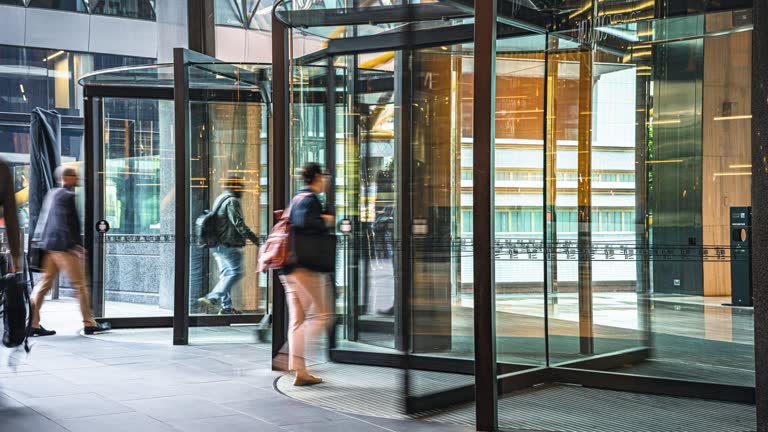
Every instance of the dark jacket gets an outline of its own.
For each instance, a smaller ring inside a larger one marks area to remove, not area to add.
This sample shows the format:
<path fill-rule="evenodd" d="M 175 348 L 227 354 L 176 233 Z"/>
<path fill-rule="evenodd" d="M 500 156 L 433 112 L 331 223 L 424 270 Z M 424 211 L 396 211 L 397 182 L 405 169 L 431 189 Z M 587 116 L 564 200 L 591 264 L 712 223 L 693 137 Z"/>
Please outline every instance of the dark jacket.
<path fill-rule="evenodd" d="M 304 188 L 298 193 L 307 193 L 309 194 L 291 206 L 289 221 L 292 231 L 302 234 L 317 235 L 328 234 L 328 229 L 322 217 L 323 213 L 323 208 L 321 203 L 317 196 L 308 188 Z"/>
<path fill-rule="evenodd" d="M 13 183 L 11 172 L 9 166 L 4 162 L 0 160 L 0 205 L 2 208 L 6 234 L 11 254 L 15 259 L 18 264 L 22 255 L 19 223 Z"/>
<path fill-rule="evenodd" d="M 245 223 L 240 199 L 230 192 L 225 192 L 216 199 L 212 208 L 217 209 L 215 214 L 217 231 L 216 236 L 222 246 L 241 248 L 245 246 L 247 240 L 251 240 L 253 243 L 258 244 L 258 238 Z"/>
<path fill-rule="evenodd" d="M 289 220 L 291 231 L 291 247 L 295 250 L 297 247 L 297 242 L 312 242 L 310 248 L 319 246 L 319 242 L 314 242 L 313 237 L 328 235 L 330 231 L 322 217 L 324 213 L 323 207 L 316 194 L 312 192 L 309 188 L 304 188 L 298 193 L 308 193 L 308 195 L 297 201 L 295 197 L 291 205 Z M 295 268 L 301 266 L 294 262 L 284 267 L 282 270 L 284 274 L 290 274 Z"/>
<path fill-rule="evenodd" d="M 45 224 L 42 228 L 42 233 L 40 241 L 40 248 L 53 251 L 68 251 L 76 247 L 82 245 L 80 220 L 77 212 L 75 192 L 71 189 L 59 187 L 51 190 L 46 197 L 47 208 L 43 209 L 44 213 L 47 209 L 47 217 L 39 222 Z"/>

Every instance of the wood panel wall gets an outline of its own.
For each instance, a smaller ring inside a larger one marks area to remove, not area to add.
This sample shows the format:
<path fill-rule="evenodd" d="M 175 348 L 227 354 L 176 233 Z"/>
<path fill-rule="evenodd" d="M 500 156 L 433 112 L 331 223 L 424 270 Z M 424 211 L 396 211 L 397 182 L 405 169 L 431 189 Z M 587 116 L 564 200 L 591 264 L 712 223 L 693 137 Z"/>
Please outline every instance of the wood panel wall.
<path fill-rule="evenodd" d="M 704 68 L 702 170 L 702 217 L 703 241 L 705 246 L 730 246 L 730 233 L 729 207 L 751 205 L 751 176 L 737 174 L 751 172 L 751 119 L 739 118 L 727 120 L 718 120 L 716 118 L 751 115 L 751 31 L 726 36 L 706 38 L 704 48 Z M 729 262 L 704 261 L 704 296 L 729 296 L 731 291 Z M 709 20 L 707 26 L 718 25 Z"/>
<path fill-rule="evenodd" d="M 243 177 L 245 191 L 241 202 L 246 223 L 257 236 L 262 230 L 260 216 L 264 210 L 261 197 L 262 192 L 259 183 L 261 165 L 260 138 L 262 123 L 262 106 L 256 104 L 210 103 L 209 108 L 211 135 L 209 152 L 210 162 L 209 180 L 211 205 L 217 196 L 222 193 L 221 180 L 231 175 Z M 259 248 L 248 241 L 244 251 L 244 261 L 245 275 L 239 286 L 231 292 L 234 308 L 250 312 L 257 311 L 262 306 L 261 301 L 262 295 L 259 285 L 259 274 L 256 270 Z M 210 260 L 210 284 L 211 290 L 218 280 L 218 269 L 213 259 Z"/>

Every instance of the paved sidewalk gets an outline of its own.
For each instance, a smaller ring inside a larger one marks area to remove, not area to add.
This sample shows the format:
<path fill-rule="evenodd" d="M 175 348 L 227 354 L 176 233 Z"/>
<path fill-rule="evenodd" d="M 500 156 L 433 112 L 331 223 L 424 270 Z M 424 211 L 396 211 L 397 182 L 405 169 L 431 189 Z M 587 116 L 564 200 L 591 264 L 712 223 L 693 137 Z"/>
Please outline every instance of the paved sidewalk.
<path fill-rule="evenodd" d="M 114 342 L 84 337 L 78 334 L 80 322 L 76 304 L 68 300 L 46 302 L 43 309 L 43 325 L 59 331 L 55 337 L 33 339 L 33 351 L 28 355 L 21 350 L 0 349 L 0 430 L 19 432 L 70 432 L 241 431 L 276 432 L 289 431 L 332 432 L 403 431 L 469 431 L 465 427 L 432 423 L 351 416 L 304 404 L 286 397 L 274 390 L 273 383 L 279 375 L 269 369 L 270 347 L 263 344 L 214 344 L 178 347 L 154 343 Z"/>

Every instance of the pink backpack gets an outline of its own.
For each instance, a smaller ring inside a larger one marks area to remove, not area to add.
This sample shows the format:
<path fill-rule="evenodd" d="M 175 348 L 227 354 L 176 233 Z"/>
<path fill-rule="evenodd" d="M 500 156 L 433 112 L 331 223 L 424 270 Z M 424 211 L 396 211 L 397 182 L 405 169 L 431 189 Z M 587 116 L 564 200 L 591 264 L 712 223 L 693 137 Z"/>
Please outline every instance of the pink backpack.
<path fill-rule="evenodd" d="M 288 264 L 290 257 L 290 225 L 289 221 L 291 208 L 302 199 L 309 195 L 309 191 L 296 195 L 293 199 L 291 204 L 287 210 L 277 210 L 274 213 L 278 221 L 274 226 L 261 249 L 258 261 L 257 271 L 265 273 L 270 269 L 279 269 L 284 267 Z"/>

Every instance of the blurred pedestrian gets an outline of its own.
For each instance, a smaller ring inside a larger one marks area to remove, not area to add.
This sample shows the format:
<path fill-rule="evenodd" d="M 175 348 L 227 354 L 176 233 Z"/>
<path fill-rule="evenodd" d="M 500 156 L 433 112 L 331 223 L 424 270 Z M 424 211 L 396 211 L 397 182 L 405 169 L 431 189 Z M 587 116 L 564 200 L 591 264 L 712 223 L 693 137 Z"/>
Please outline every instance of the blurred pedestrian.
<path fill-rule="evenodd" d="M 307 339 L 312 340 L 320 336 L 332 321 L 332 308 L 329 290 L 330 274 L 310 269 L 298 262 L 283 268 L 280 279 L 285 291 L 289 314 L 288 344 L 289 348 L 289 361 L 288 368 L 296 372 L 294 385 L 301 386 L 321 383 L 322 379 L 312 375 L 307 370 L 305 356 Z M 325 213 L 317 195 L 324 192 L 327 185 L 321 167 L 316 163 L 309 163 L 304 166 L 302 175 L 305 186 L 293 199 L 290 210 L 289 221 L 294 242 L 310 242 L 300 249 L 322 248 L 322 242 L 313 240 L 329 234 L 329 227 L 334 224 L 334 216 Z M 335 251 L 314 250 L 318 255 L 334 254 Z M 294 244 L 295 249 L 299 249 L 298 245 Z"/>
<path fill-rule="evenodd" d="M 241 281 L 244 275 L 243 256 L 243 248 L 246 244 L 247 239 L 258 246 L 258 238 L 247 225 L 244 219 L 241 201 L 243 191 L 244 179 L 235 177 L 229 177 L 223 181 L 224 192 L 214 200 L 213 208 L 215 221 L 215 232 L 216 244 L 213 248 L 213 255 L 219 269 L 219 281 L 213 290 L 206 296 L 198 299 L 198 303 L 205 306 L 215 306 L 220 305 L 219 314 L 240 314 L 241 312 L 233 307 L 231 296 L 232 289 Z"/>
<path fill-rule="evenodd" d="M 84 272 L 85 262 L 85 250 L 82 245 L 80 220 L 77 211 L 75 193 L 74 189 L 78 182 L 77 168 L 62 165 L 55 170 L 55 177 L 60 186 L 49 191 L 45 198 L 37 231 L 39 235 L 39 247 L 45 251 L 43 262 L 44 274 L 34 289 L 32 295 L 32 318 L 30 336 L 48 336 L 56 334 L 56 331 L 46 329 L 40 325 L 40 311 L 45 296 L 51 288 L 57 275 L 61 272 L 65 273 L 76 292 L 79 300 L 84 327 L 84 333 L 89 335 L 110 330 L 112 326 L 108 323 L 97 323 L 93 317 L 90 301 L 90 288 Z"/>

